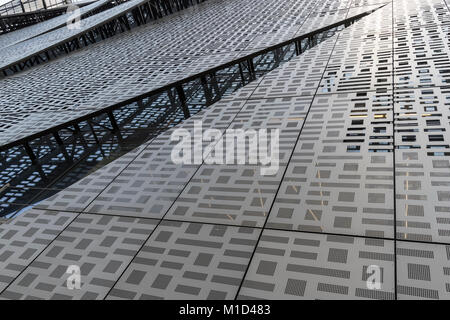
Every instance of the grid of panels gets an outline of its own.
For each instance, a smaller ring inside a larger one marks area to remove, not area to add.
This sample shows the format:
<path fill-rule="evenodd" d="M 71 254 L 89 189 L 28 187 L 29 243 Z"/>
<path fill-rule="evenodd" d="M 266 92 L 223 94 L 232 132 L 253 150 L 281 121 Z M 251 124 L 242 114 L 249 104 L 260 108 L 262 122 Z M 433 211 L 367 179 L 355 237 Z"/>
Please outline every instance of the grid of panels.
<path fill-rule="evenodd" d="M 393 238 L 394 228 L 392 129 L 386 122 L 392 123 L 392 103 L 389 95 L 370 92 L 361 94 L 349 93 L 316 96 L 294 152 L 267 223 L 267 227 L 305 231 L 374 236 Z"/>
<path fill-rule="evenodd" d="M 0 16 L 3 16 L 23 13 L 36 11 L 58 7 L 66 5 L 73 1 L 65 0 L 23 0 L 25 1 L 17 0 L 12 0 L 1 5 L 0 6 Z M 77 2 L 76 0 L 72 2 Z"/>
<path fill-rule="evenodd" d="M 253 99 L 262 99 L 291 97 L 302 96 L 307 96 L 312 97 L 316 91 L 333 48 L 335 37 L 333 37 L 329 40 L 323 42 L 309 50 L 304 54 L 292 60 L 271 72 L 264 77 L 250 98 Z"/>
<path fill-rule="evenodd" d="M 238 195 L 210 194 L 223 182 L 235 189 L 241 183 L 254 183 L 260 181 L 253 168 L 242 166 L 201 165 L 184 178 L 175 200 L 159 212 L 157 218 L 162 220 L 112 289 L 108 298 L 152 299 L 157 298 L 287 298 L 361 298 L 365 299 L 446 298 L 450 290 L 447 281 L 449 255 L 446 224 L 448 193 L 448 156 L 442 147 L 448 127 L 447 89 L 434 85 L 423 87 L 399 87 L 392 80 L 398 72 L 396 65 L 397 51 L 392 31 L 403 28 L 406 21 L 425 21 L 430 15 L 445 16 L 444 2 L 434 0 L 415 2 L 395 0 L 394 8 L 404 8 L 392 14 L 392 6 L 385 7 L 266 76 L 251 90 L 242 91 L 211 107 L 208 111 L 218 110 L 219 128 L 245 128 L 276 127 L 281 128 L 284 151 L 293 157 L 282 157 L 282 162 L 288 160 L 280 169 L 285 173 L 279 177 L 262 177 L 267 193 L 262 196 L 248 188 Z M 296 66 L 300 74 L 306 72 L 300 61 L 310 61 L 320 56 L 308 94 L 293 88 L 290 94 L 282 90 L 282 82 L 295 88 Z M 137 160 L 134 170 L 152 163 L 149 159 L 170 162 L 167 137 L 154 146 L 156 152 Z M 222 249 L 234 251 L 234 244 L 245 247 L 236 261 L 223 261 L 223 255 L 211 250 L 220 244 Z M 381 289 L 369 290 L 367 285 L 371 265 L 381 270 Z M 241 216 L 240 220 L 217 221 L 213 210 L 236 210 Z M 238 106 L 224 126 L 220 105 L 231 103 Z M 364 79 L 367 90 L 354 85 L 350 91 L 344 83 L 355 74 Z M 217 271 L 227 265 L 230 277 L 222 281 L 216 291 Z M 310 221 L 304 211 L 313 210 L 318 214 L 319 207 L 323 213 Z M 289 184 L 296 187 L 301 196 L 291 196 Z M 337 181 L 350 187 L 337 189 L 330 184 Z M 376 76 L 365 77 L 366 69 L 371 69 Z M 251 212 L 256 207 L 249 222 L 243 214 Z M 89 217 L 101 216 L 93 212 L 79 215 Z M 356 211 L 334 211 L 339 206 Z M 292 220 L 284 225 L 280 224 L 276 219 Z M 192 267 L 202 261 L 203 265 L 193 271 Z M 271 190 L 274 179 L 280 187 Z M 118 209 L 113 215 L 127 216 Z M 201 209 L 205 209 L 201 216 L 195 214 Z M 422 20 L 421 10 L 428 12 Z M 149 195 L 159 193 L 150 188 Z M 351 65 L 354 71 L 345 72 Z"/>
<path fill-rule="evenodd" d="M 219 102 L 192 117 L 173 129 L 168 130 L 153 140 L 137 158 L 93 201 L 87 209 L 89 213 L 116 214 L 145 217 L 158 218 L 162 217 L 197 170 L 200 164 L 175 164 L 171 159 L 171 153 L 177 142 L 170 139 L 175 129 L 184 129 L 192 136 L 201 134 L 209 128 L 213 128 L 223 133 L 244 104 L 245 100 Z M 204 146 L 193 143 L 195 141 L 188 142 L 192 152 Z M 202 119 L 202 127 L 197 127 L 196 122 Z"/>
<path fill-rule="evenodd" d="M 257 100 L 249 100 L 231 123 L 230 128 L 235 130 L 246 129 L 258 130 L 263 129 L 279 129 L 279 167 L 274 174 L 263 175 L 260 166 L 238 164 L 237 160 L 240 150 L 236 147 L 232 155 L 229 149 L 219 162 L 217 155 L 210 155 L 204 160 L 211 165 L 202 165 L 173 204 L 166 217 L 170 219 L 262 227 L 269 211 L 286 165 L 292 152 L 304 119 L 311 103 L 311 97 L 300 97 L 296 98 L 285 98 Z M 213 162 L 223 163 L 227 157 L 233 164 L 220 165 Z M 222 138 L 216 144 L 224 146 L 227 142 Z M 242 155 L 248 164 L 249 153 Z"/>
<path fill-rule="evenodd" d="M 344 12 L 348 11 L 351 2 L 332 1 L 324 3 L 316 0 L 263 0 L 242 1 L 238 0 L 214 0 L 197 6 L 188 12 L 179 12 L 131 31 L 117 35 L 51 62 L 37 66 L 31 70 L 1 80 L 2 91 L 0 95 L 0 114 L 13 110 L 14 123 L 0 120 L 1 144 L 6 144 L 69 120 L 62 117 L 61 121 L 53 118 L 51 122 L 40 122 L 35 116 L 44 119 L 56 110 L 73 120 L 80 116 L 77 112 L 83 113 L 108 107 L 146 93 L 173 82 L 231 61 L 263 47 L 290 39 L 295 36 L 312 12 L 323 12 L 337 6 Z M 14 55 L 34 51 L 36 46 L 47 46 L 50 37 L 56 41 L 80 31 L 62 28 L 44 35 L 35 41 L 26 41 L 20 45 L 32 49 L 20 50 L 13 46 Z M 121 5 L 99 14 L 105 16 L 110 12 L 115 12 L 124 6 L 131 6 L 136 0 Z M 313 22 L 322 27 L 327 25 L 327 16 L 315 18 Z M 373 10 L 374 6 L 364 4 L 360 9 L 351 8 L 356 13 Z M 97 16 L 81 20 L 82 24 L 97 23 Z M 196 30 L 187 36 L 185 30 Z M 33 110 L 33 117 L 29 117 L 29 110 Z M 215 26 L 227 26 L 219 29 Z M 272 42 L 265 40 L 272 37 Z M 9 59 L 6 54 L 2 59 Z"/>
<path fill-rule="evenodd" d="M 110 185 L 114 180 L 122 172 L 144 151 L 145 145 L 143 145 L 117 159 L 111 163 L 101 168 L 67 188 L 51 197 L 44 200 L 34 206 L 34 208 L 43 209 L 62 210 L 76 212 L 80 212 L 87 207 L 89 203 L 96 199 L 102 191 Z"/>
<path fill-rule="evenodd" d="M 391 7 L 388 5 L 370 15 L 363 23 L 356 23 L 357 27 L 348 28 L 342 31 L 339 41 L 335 48 L 320 85 L 319 94 L 351 92 L 366 92 L 370 91 L 385 92 L 392 88 L 392 13 Z"/>
<path fill-rule="evenodd" d="M 450 221 L 448 215 L 450 211 L 450 173 L 449 146 L 450 140 L 448 132 L 450 131 L 449 110 L 448 100 L 450 96 L 449 90 L 437 87 L 431 87 L 422 89 L 396 90 L 396 138 L 398 149 L 396 155 L 397 216 L 398 225 L 397 232 L 398 239 L 450 243 Z"/>
<path fill-rule="evenodd" d="M 449 139 L 448 135 L 450 118 L 448 85 L 449 59 L 449 40 L 447 36 L 449 20 L 448 2 L 432 0 L 425 1 L 397 2 L 394 9 L 399 12 L 394 21 L 395 89 L 395 113 L 396 165 L 397 225 L 397 239 L 407 241 L 423 241 L 422 245 L 408 244 L 398 245 L 403 251 L 398 260 L 403 262 L 399 266 L 399 298 L 448 298 L 448 286 L 445 281 L 447 256 L 445 244 L 449 244 L 450 231 L 448 214 L 450 210 Z M 437 245 L 430 243 L 442 243 Z"/>
<path fill-rule="evenodd" d="M 231 299 L 235 297 L 261 230 L 250 228 L 199 224 L 193 223 L 171 222 L 163 222 L 153 234 L 131 264 L 107 298 L 114 299 L 210 299 L 218 300 Z"/>

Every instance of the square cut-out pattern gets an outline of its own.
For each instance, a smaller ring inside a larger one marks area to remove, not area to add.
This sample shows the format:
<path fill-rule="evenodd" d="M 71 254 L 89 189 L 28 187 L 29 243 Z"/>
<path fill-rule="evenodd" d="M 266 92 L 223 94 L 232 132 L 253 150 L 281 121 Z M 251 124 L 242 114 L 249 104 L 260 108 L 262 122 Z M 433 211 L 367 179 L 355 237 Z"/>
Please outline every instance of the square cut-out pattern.
<path fill-rule="evenodd" d="M 0 262 L 8 272 L 0 277 L 3 298 L 193 299 L 280 299 L 394 299 L 396 285 L 398 299 L 445 299 L 450 291 L 447 205 L 450 201 L 448 148 L 448 89 L 443 86 L 446 82 L 447 44 L 445 38 L 448 10 L 442 0 L 407 1 L 395 0 L 393 17 L 390 4 L 261 79 L 191 120 L 203 119 L 208 127 L 243 129 L 280 128 L 282 174 L 261 177 L 258 166 L 201 165 L 182 175 L 167 163 L 171 148 L 169 131 L 132 156 L 81 182 L 88 187 L 71 191 L 85 197 L 87 190 L 106 188 L 88 209 L 93 214 L 83 213 L 75 220 L 76 213 L 33 210 L 0 226 Z M 76 295 L 60 291 L 64 278 L 60 271 L 76 257 L 84 264 L 85 290 Z M 349 2 L 328 0 L 314 8 L 317 17 L 339 15 L 339 10 L 378 3 L 366 0 Z M 380 269 L 381 289 L 368 288 L 367 281 L 374 266 Z M 75 196 L 70 202 L 57 198 L 45 208 L 69 208 L 80 211 L 73 203 L 79 201 Z M 150 219 L 153 206 L 164 197 L 167 201 L 154 217 L 163 221 Z M 157 170 L 162 180 L 146 180 L 149 168 Z M 213 65 L 211 61 L 196 61 L 198 66 Z M 197 50 L 203 43 L 199 37 L 193 44 Z M 192 130 L 193 123 L 187 120 L 185 129 Z M 293 29 L 284 24 L 288 38 Z M 268 34 L 277 34 L 276 30 L 263 29 Z M 252 38 L 258 46 L 260 33 Z M 395 262 L 397 266 L 397 284 L 394 279 Z M 225 48 L 218 46 L 215 57 Z M 94 234 L 82 231 L 95 228 Z M 93 260 L 98 266 L 88 269 Z M 118 87 L 126 89 L 125 80 Z M 174 183 L 163 188 L 161 183 Z M 100 263 L 98 253 L 105 257 Z"/>
<path fill-rule="evenodd" d="M 371 92 L 365 94 L 348 93 L 316 96 L 309 113 L 276 198 L 267 223 L 268 227 L 280 229 L 372 236 L 394 238 L 393 159 L 392 153 L 393 149 L 392 128 L 386 124 L 386 120 L 392 122 L 392 104 L 390 95 Z M 385 128 L 386 132 L 376 132 L 379 127 Z"/>
<path fill-rule="evenodd" d="M 395 138 L 399 147 L 396 151 L 397 236 L 398 240 L 414 240 L 431 242 L 450 243 L 450 231 L 448 215 L 450 211 L 450 138 L 448 134 L 450 130 L 448 99 L 450 98 L 450 90 L 443 88 L 425 88 L 410 90 L 404 89 L 396 91 L 396 98 L 395 111 L 398 115 L 395 120 L 396 129 Z"/>

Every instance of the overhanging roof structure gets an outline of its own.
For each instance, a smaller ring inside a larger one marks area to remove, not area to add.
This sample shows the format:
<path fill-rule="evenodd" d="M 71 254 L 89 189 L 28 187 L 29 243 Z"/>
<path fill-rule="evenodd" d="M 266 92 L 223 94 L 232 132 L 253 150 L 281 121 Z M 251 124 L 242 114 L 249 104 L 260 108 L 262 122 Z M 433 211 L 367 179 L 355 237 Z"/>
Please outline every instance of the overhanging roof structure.
<path fill-rule="evenodd" d="M 4 34 L 0 38 L 0 44 L 2 57 L 5 58 L 5 49 L 13 45 L 32 38 L 61 27 L 67 25 L 68 17 L 71 16 L 76 17 L 76 12 L 73 13 L 61 15 L 49 20 L 41 22 L 35 25 L 24 28 Z M 108 0 L 99 0 L 91 4 L 84 6 L 80 8 L 80 15 L 81 17 L 91 12 L 92 11 L 100 8 L 110 1 Z"/>
<path fill-rule="evenodd" d="M 46 26 L 44 30 L 39 32 L 39 34 L 30 37 L 31 39 L 24 42 L 23 40 L 12 44 L 2 51 L 2 59 L 0 62 L 0 69 L 4 69 L 20 61 L 30 57 L 49 48 L 54 47 L 74 37 L 79 34 L 103 24 L 108 21 L 136 7 L 145 2 L 144 0 L 132 0 L 110 9 L 86 18 L 80 21 L 80 27 L 72 29 L 67 27 L 68 20 L 68 16 L 72 17 L 73 13 L 61 16 L 47 22 L 57 19 L 53 24 L 55 27 Z M 81 11 L 84 8 L 81 8 L 79 13 L 74 15 L 74 17 L 82 17 L 88 10 Z M 99 7 L 110 1 L 101 1 L 94 3 Z M 36 32 L 35 28 L 31 29 Z M 57 30 L 52 31 L 52 28 Z M 91 10 L 95 8 L 93 6 Z"/>
<path fill-rule="evenodd" d="M 450 265 L 448 215 L 450 211 L 449 168 L 449 117 L 448 96 L 449 42 L 447 33 L 450 11 L 444 0 L 393 0 L 371 14 L 231 95 L 216 103 L 126 155 L 0 226 L 0 297 L 8 299 L 30 298 L 121 299 L 246 299 L 356 298 L 368 299 L 449 298 L 448 269 Z M 231 128 L 280 130 L 280 170 L 272 176 L 262 176 L 256 165 L 174 165 L 170 156 L 174 144 L 170 139 L 172 131 L 181 128 L 193 132 L 195 121 L 202 121 L 204 130 L 214 128 L 223 132 Z M 67 57 L 64 66 L 88 60 L 92 48 L 118 67 L 108 73 L 112 76 L 123 75 L 113 84 L 94 77 L 83 82 L 91 89 L 77 98 L 77 106 L 89 106 L 90 101 L 97 101 L 96 107 L 124 99 L 170 80 L 171 74 L 156 74 L 151 82 L 141 73 L 137 79 L 126 75 L 130 64 L 119 62 L 125 53 L 114 60 L 103 42 Z M 264 34 L 246 40 L 225 37 L 227 29 L 221 27 L 222 33 L 214 32 L 214 49 L 184 63 L 179 61 L 180 75 L 229 58 L 229 46 L 246 50 L 265 45 Z M 280 18 L 271 7 L 281 3 L 267 1 L 261 11 L 261 25 L 275 41 L 291 36 L 284 22 L 297 27 L 288 17 L 301 17 L 298 13 Z M 173 67 L 176 60 L 161 40 L 161 49 L 145 50 L 146 39 L 141 32 L 135 42 L 143 62 L 149 62 L 148 57 L 166 56 L 169 63 L 141 68 L 146 75 L 154 68 L 160 73 Z M 4 79 L 10 94 L 27 79 L 39 79 L 45 83 L 44 70 L 64 67 L 57 61 L 24 74 Z M 355 5 L 373 5 L 375 1 L 347 1 L 331 0 L 324 3 L 318 18 L 344 8 L 347 15 Z M 205 26 L 200 36 L 170 33 L 185 48 L 204 48 L 204 42 L 211 39 Z M 83 285 L 80 291 L 65 288 L 65 270 L 72 264 L 81 265 Z M 382 271 L 381 289 L 367 288 L 368 268 L 377 265 Z M 167 20 L 181 21 L 159 29 L 156 22 L 152 30 L 164 31 L 198 22 L 180 14 Z M 286 8 L 309 8 L 312 18 L 319 1 L 285 1 Z M 210 9 L 226 2 L 212 1 L 197 11 L 205 20 Z M 226 3 L 241 7 L 249 2 L 236 0 Z M 232 17 L 217 15 L 215 22 L 228 21 Z M 62 74 L 52 73 L 57 80 L 71 81 Z M 125 35 L 107 41 L 124 43 Z M 250 30 L 259 30 L 252 19 L 248 24 Z M 246 26 L 241 16 L 238 31 Z M 126 81 L 137 87 L 131 91 Z M 302 32 L 301 25 L 292 32 Z M 75 90 L 68 100 L 79 93 Z"/>
<path fill-rule="evenodd" d="M 127 103 L 138 97 L 168 86 L 173 83 L 196 75 L 286 40 L 311 32 L 311 28 L 319 29 L 340 20 L 376 9 L 382 4 L 356 7 L 343 10 L 338 6 L 325 13 L 326 4 L 319 4 L 314 1 L 286 3 L 282 2 L 249 2 L 245 4 L 232 2 L 226 5 L 222 2 L 213 1 L 199 5 L 185 12 L 172 15 L 163 20 L 147 24 L 129 33 L 124 33 L 93 45 L 52 63 L 33 68 L 31 72 L 26 72 L 0 80 L 2 91 L 0 95 L 0 110 L 8 113 L 7 123 L 0 124 L 0 145 L 7 145 L 39 132 L 106 108 Z M 35 52 L 51 46 L 84 31 L 62 28 L 11 47 L 1 62 L 4 67 Z M 92 28 L 91 23 L 98 25 L 104 19 L 144 2 L 140 0 L 134 0 L 82 20 L 83 28 Z M 214 27 L 226 23 L 227 27 L 219 31 Z M 193 30 L 190 35 L 183 30 Z M 52 74 L 52 80 L 48 79 L 47 74 Z M 116 66 L 111 71 L 110 65 Z"/>
<path fill-rule="evenodd" d="M 52 1 L 44 0 L 28 0 L 22 1 L 16 0 L 12 0 L 7 2 L 3 2 L 0 6 L 0 16 L 7 16 L 16 14 L 42 11 L 51 8 L 59 7 L 67 5 L 68 1 L 64 0 L 50 0 Z"/>
<path fill-rule="evenodd" d="M 42 8 L 42 10 L 37 9 L 40 5 L 44 3 L 42 0 L 29 0 L 25 1 L 21 0 L 14 0 L 1 6 L 0 7 L 0 34 L 4 35 L 13 31 L 26 28 L 26 27 L 66 14 L 69 8 L 74 5 L 70 2 L 65 0 L 52 0 L 50 5 L 49 3 L 46 8 Z M 86 1 L 80 1 L 76 2 L 76 7 L 83 7 L 93 3 L 97 0 L 88 0 Z"/>

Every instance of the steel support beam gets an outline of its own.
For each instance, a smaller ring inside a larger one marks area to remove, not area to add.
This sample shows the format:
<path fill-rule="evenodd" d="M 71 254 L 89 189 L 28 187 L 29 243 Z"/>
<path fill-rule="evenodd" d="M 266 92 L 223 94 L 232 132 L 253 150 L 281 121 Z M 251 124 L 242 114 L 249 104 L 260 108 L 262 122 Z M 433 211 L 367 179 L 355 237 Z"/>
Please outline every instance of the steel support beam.
<path fill-rule="evenodd" d="M 180 85 L 176 87 L 176 88 L 180 103 L 182 110 L 184 114 L 185 119 L 191 118 L 190 117 L 190 113 L 189 109 L 187 105 L 185 93 L 183 87 Z"/>

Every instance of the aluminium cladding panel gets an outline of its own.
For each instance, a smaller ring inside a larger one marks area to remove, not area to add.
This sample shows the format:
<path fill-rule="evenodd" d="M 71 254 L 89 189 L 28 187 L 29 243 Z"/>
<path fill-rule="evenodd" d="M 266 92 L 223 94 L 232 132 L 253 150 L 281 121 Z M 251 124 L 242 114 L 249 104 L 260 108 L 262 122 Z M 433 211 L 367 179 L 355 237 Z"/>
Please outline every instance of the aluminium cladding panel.
<path fill-rule="evenodd" d="M 425 27 L 430 25 L 447 24 L 450 22 L 450 14 L 446 0 L 395 0 L 393 3 L 395 15 L 394 20 L 395 25 L 404 27 L 404 29 L 412 30 L 418 27 Z"/>
<path fill-rule="evenodd" d="M 157 220 L 82 214 L 75 219 L 24 271 L 0 296 L 0 298 L 13 299 L 103 299 L 129 264 L 153 231 L 157 224 Z M 73 264 L 80 268 L 81 284 L 80 289 L 69 289 L 67 284 L 70 273 L 66 273 Z"/>
<path fill-rule="evenodd" d="M 348 9 L 352 4 L 353 0 L 323 0 L 325 1 L 320 1 L 320 3 L 314 8 L 314 12 L 323 12 L 340 10 L 344 9 Z"/>
<path fill-rule="evenodd" d="M 323 0 L 325 1 L 320 1 L 320 2 L 317 7 L 314 8 L 314 12 L 324 12 L 340 10 L 349 8 L 352 4 L 353 0 Z"/>
<path fill-rule="evenodd" d="M 395 24 L 395 42 L 394 46 L 395 58 L 394 72 L 395 72 L 395 89 L 417 88 L 435 86 L 448 86 L 450 83 L 450 44 L 448 36 L 450 29 L 450 23 L 425 24 L 425 25 L 408 28 L 404 26 L 403 22 L 399 22 Z"/>
<path fill-rule="evenodd" d="M 80 212 L 84 209 L 101 194 L 101 192 L 107 188 L 125 168 L 126 168 L 144 151 L 146 144 L 145 144 L 124 155 L 103 167 L 100 168 L 69 187 L 42 201 L 41 201 L 32 207 L 39 209 L 62 210 L 69 211 Z"/>
<path fill-rule="evenodd" d="M 450 113 L 449 109 L 450 89 L 432 87 L 430 88 L 397 90 L 395 96 L 396 101 L 395 106 L 396 155 L 397 219 L 397 239 L 402 240 L 414 240 L 432 242 L 450 243 L 450 220 L 448 216 L 450 212 L 450 122 Z"/>
<path fill-rule="evenodd" d="M 152 235 L 143 248 L 138 254 L 106 299 L 200 299 L 229 300 L 234 299 L 236 295 L 258 239 L 261 230 L 252 228 L 163 221 Z"/>
<path fill-rule="evenodd" d="M 1 272 L 0 279 L 0 293 L 18 276 L 22 273 L 25 269 L 58 235 L 76 217 L 75 213 L 52 211 L 34 210 L 30 210 L 5 224 L 0 225 L 0 268 Z"/>
<path fill-rule="evenodd" d="M 119 5 L 91 16 L 79 21 L 79 27 L 74 27 L 64 26 L 55 30 L 44 33 L 27 40 L 8 47 L 1 52 L 0 61 L 0 70 L 17 63 L 18 61 L 22 61 L 48 49 L 72 39 L 92 30 L 97 27 L 111 20 L 116 17 L 126 13 L 136 7 L 146 2 L 148 0 L 131 0 Z"/>
<path fill-rule="evenodd" d="M 450 65 L 448 32 L 450 15 L 446 3 L 438 0 L 418 1 L 403 1 L 395 2 L 397 13 L 395 17 L 395 70 L 395 132 L 396 146 L 397 239 L 417 241 L 450 243 L 450 232 L 448 214 L 450 210 L 450 166 L 449 155 L 450 144 L 448 133 L 450 129 L 448 100 L 450 96 L 448 87 Z"/>
<path fill-rule="evenodd" d="M 293 28 L 298 28 L 295 24 L 304 22 L 305 16 L 303 12 L 311 11 L 315 2 L 311 0 L 298 1 L 286 0 L 281 2 L 265 1 L 257 5 L 236 1 L 228 3 L 219 2 L 199 6 L 202 10 L 191 10 L 183 15 L 177 14 L 145 26 L 138 32 L 134 32 L 134 36 L 138 35 L 140 39 L 150 37 L 152 42 L 165 42 L 163 53 L 167 54 L 167 48 L 173 48 L 174 44 L 178 47 L 182 46 L 184 55 L 197 55 L 212 54 L 237 50 L 258 34 L 266 34 L 272 30 L 285 29 L 287 25 L 291 24 Z M 131 6 L 137 1 L 131 1 L 96 15 L 81 21 L 82 25 L 89 21 L 95 21 L 103 15 L 110 16 L 109 12 L 123 11 L 123 9 Z M 184 30 L 188 28 L 202 29 L 206 32 L 197 32 L 203 36 L 193 36 L 188 39 L 179 34 L 180 28 Z M 79 33 L 79 30 L 69 30 L 63 28 L 54 32 L 59 35 Z M 210 25 L 213 23 L 219 24 L 226 22 L 229 27 L 218 30 Z M 227 6 L 247 6 L 249 10 L 242 8 L 238 11 L 233 11 L 233 16 L 229 16 L 232 10 Z M 260 14 L 257 20 L 247 15 L 250 10 L 255 15 Z M 170 38 L 176 38 L 176 42 L 168 41 L 162 34 L 166 35 Z M 123 43 L 119 44 L 113 39 L 114 47 L 128 45 Z M 266 13 L 277 14 L 277 19 L 271 19 L 271 15 Z M 215 37 L 208 37 L 204 34 L 210 34 L 213 30 Z M 222 33 L 223 37 L 217 38 L 217 32 Z M 207 46 L 210 41 L 214 41 L 214 46 Z M 236 39 L 237 34 L 244 39 Z M 135 54 L 139 54 L 142 50 L 136 50 Z M 182 18 L 189 14 L 189 19 Z M 242 19 L 237 20 L 236 14 Z M 132 41 L 133 36 L 127 38 Z M 117 53 L 121 50 L 113 50 Z M 145 52 L 149 49 L 147 45 Z M 127 50 L 128 55 L 132 53 Z M 87 28 L 82 27 L 82 31 Z"/>
<path fill-rule="evenodd" d="M 145 25 L 131 32 L 118 35 L 63 58 L 34 68 L 31 72 L 14 75 L 1 81 L 2 89 L 0 101 L 9 101 L 0 107 L 33 108 L 37 111 L 57 108 L 62 105 L 70 105 L 72 111 L 98 110 L 135 97 L 180 79 L 180 73 L 185 77 L 196 74 L 223 63 L 231 61 L 245 52 L 248 42 L 259 36 L 276 32 L 276 30 L 299 26 L 304 22 L 305 13 L 311 11 L 316 2 L 312 1 L 305 2 L 289 0 L 279 1 L 270 0 L 262 1 L 219 1 L 197 6 L 188 12 L 182 12 Z M 31 119 L 24 115 L 25 122 L 18 121 L 11 127 L 3 125 L 5 131 L 13 131 L 20 127 L 19 138 L 48 128 L 37 123 L 26 123 Z M 0 143 L 5 144 L 18 139 L 13 134 L 3 136 Z M 192 29 L 197 30 L 196 35 L 187 39 L 183 30 Z M 62 124 L 64 120 L 53 119 L 54 124 Z M 41 89 L 51 87 L 52 97 L 48 97 L 48 90 Z M 217 31 L 216 25 L 228 26 Z M 78 118 L 74 113 L 73 118 Z"/>
<path fill-rule="evenodd" d="M 121 179 L 137 168 L 143 166 L 142 173 L 147 173 L 147 166 L 153 167 L 151 161 L 159 161 L 162 168 L 166 162 L 170 162 L 170 154 L 174 144 L 170 140 L 171 134 L 177 129 L 187 129 L 192 131 L 194 122 L 201 120 L 204 128 L 215 128 L 227 126 L 239 111 L 244 100 L 248 98 L 259 82 L 256 81 L 239 90 L 233 95 L 237 101 L 232 101 L 226 98 L 202 111 L 183 123 L 169 130 L 151 141 L 146 143 L 109 164 L 101 168 L 78 182 L 36 205 L 36 208 L 47 208 L 74 211 L 80 212 L 89 206 L 88 211 L 105 213 L 106 208 L 110 208 L 111 212 L 126 215 L 134 215 L 138 211 L 127 206 L 126 196 L 120 198 L 117 203 L 111 202 L 114 198 L 110 196 L 107 201 L 103 202 L 108 192 L 120 185 L 115 178 Z M 126 168 L 130 168 L 123 175 L 119 176 Z M 144 195 L 151 190 L 141 191 Z M 140 202 L 139 206 L 144 205 Z M 144 178 L 138 175 L 137 177 Z"/>
<path fill-rule="evenodd" d="M 257 19 L 255 22 L 257 25 L 255 30 L 249 30 L 253 35 L 245 45 L 244 49 L 248 51 L 251 50 L 262 49 L 272 45 L 274 45 L 290 39 L 294 38 L 299 29 L 304 25 L 310 15 L 321 5 L 321 1 L 308 0 L 304 1 L 287 1 L 284 5 L 292 7 L 288 11 L 290 16 L 286 16 L 279 17 L 277 21 L 270 22 L 273 25 L 267 25 L 263 19 Z M 277 5 L 271 4 L 268 10 L 272 9 Z M 274 27 L 273 23 L 278 27 Z"/>
<path fill-rule="evenodd" d="M 344 236 L 312 234 L 297 232 L 270 230 L 265 229 L 259 242 L 237 299 L 375 299 L 395 299 L 394 260 L 394 241 L 381 239 L 357 238 Z M 380 272 L 380 288 L 370 288 L 367 284 L 369 276 L 373 273 L 371 266 L 376 266 Z"/>
<path fill-rule="evenodd" d="M 176 51 L 172 50 L 175 42 L 166 40 L 169 38 L 176 39 L 176 47 L 182 47 L 184 55 L 196 55 L 214 54 L 234 51 L 238 52 L 246 49 L 249 42 L 256 38 L 278 32 L 280 38 L 284 40 L 290 39 L 292 30 L 300 27 L 304 22 L 307 16 L 317 4 L 317 0 L 284 0 L 280 1 L 268 0 L 261 1 L 251 0 L 244 1 L 240 0 L 231 0 L 227 1 L 213 1 L 194 7 L 198 10 L 189 13 L 189 17 L 179 15 L 163 20 L 157 21 L 146 28 L 146 34 L 140 35 L 151 39 L 157 43 L 158 52 L 175 54 Z M 183 35 L 186 29 L 191 30 L 197 31 L 189 37 Z"/>
<path fill-rule="evenodd" d="M 377 90 L 381 92 L 392 89 L 392 10 L 391 6 L 385 6 L 368 16 L 362 19 L 340 32 L 339 37 L 319 88 L 318 94 L 348 92 L 360 92 L 373 91 Z"/>
<path fill-rule="evenodd" d="M 450 246 L 437 244 L 397 241 L 397 278 L 398 299 L 403 300 L 431 299 L 433 300 L 450 298 Z"/>
<path fill-rule="evenodd" d="M 0 47 L 4 48 L 26 40 L 60 27 L 66 24 L 69 19 L 77 18 L 77 12 L 73 12 L 62 15 L 46 21 L 41 22 L 31 26 L 18 30 L 4 34 L 0 36 Z M 108 3 L 111 0 L 99 0 L 89 5 L 80 8 L 80 16 L 90 12 Z M 2 54 L 1 50 L 0 54 Z"/>
<path fill-rule="evenodd" d="M 255 91 L 250 97 L 231 124 L 230 128 L 239 129 L 280 129 L 280 167 L 274 174 L 268 175 L 262 174 L 260 165 L 202 165 L 180 195 L 168 212 L 166 218 L 178 220 L 251 226 L 263 226 L 276 193 L 288 160 L 294 147 L 312 98 L 305 93 L 295 91 L 299 86 L 299 81 L 303 81 L 301 76 L 305 74 L 303 68 L 296 70 L 297 66 L 317 58 L 313 75 L 316 79 L 315 84 L 319 83 L 321 74 L 325 68 L 327 59 L 331 53 L 330 48 L 337 38 L 333 38 L 317 48 L 313 48 L 303 55 L 292 60 L 279 69 L 275 70 L 263 77 Z M 285 81 L 292 83 L 292 94 L 300 97 L 284 97 L 288 94 L 271 95 L 273 87 L 272 79 L 277 79 L 276 86 Z M 270 99 L 260 99 L 266 96 Z"/>
<path fill-rule="evenodd" d="M 310 11 L 304 13 L 304 20 L 297 25 L 293 26 L 290 25 L 286 27 L 271 33 L 268 33 L 257 36 L 249 42 L 246 48 L 247 51 L 258 48 L 262 49 L 271 45 L 275 45 L 282 42 L 329 26 L 339 22 L 379 8 L 385 4 L 379 3 L 372 5 L 368 5 L 352 7 L 348 7 L 350 1 L 346 4 L 342 1 L 335 1 L 335 3 L 340 5 L 341 9 L 337 10 L 327 10 L 327 2 L 316 2 L 316 6 Z"/>
<path fill-rule="evenodd" d="M 391 0 L 353 0 L 351 4 L 351 7 L 365 6 L 378 4 L 382 4 L 391 3 Z"/>
<path fill-rule="evenodd" d="M 262 175 L 260 171 L 261 166 L 243 165 L 202 165 L 169 210 L 165 218 L 175 220 L 225 224 L 230 225 L 258 227 L 263 226 L 282 177 L 285 167 L 281 166 L 273 175 Z"/>
<path fill-rule="evenodd" d="M 37 108 L 36 112 L 27 112 L 25 108 L 17 109 L 14 105 L 9 105 L 4 107 L 0 107 L 0 145 L 5 144 L 9 142 L 18 140 L 34 134 L 38 131 L 46 130 L 58 124 L 70 121 L 77 118 L 85 116 L 93 112 L 94 111 L 88 109 L 80 110 L 58 110 L 55 108 L 48 108 L 54 110 L 46 110 L 42 112 Z"/>
<path fill-rule="evenodd" d="M 319 4 L 314 10 L 314 12 L 319 12 L 323 13 L 328 12 L 334 12 L 340 10 L 352 8 L 356 7 L 360 7 L 390 3 L 392 0 L 322 0 Z"/>

